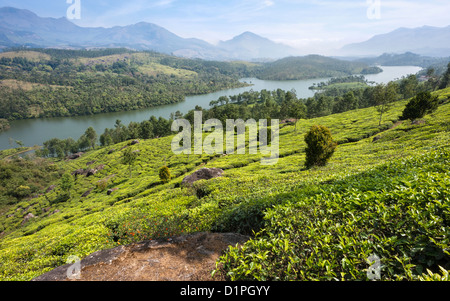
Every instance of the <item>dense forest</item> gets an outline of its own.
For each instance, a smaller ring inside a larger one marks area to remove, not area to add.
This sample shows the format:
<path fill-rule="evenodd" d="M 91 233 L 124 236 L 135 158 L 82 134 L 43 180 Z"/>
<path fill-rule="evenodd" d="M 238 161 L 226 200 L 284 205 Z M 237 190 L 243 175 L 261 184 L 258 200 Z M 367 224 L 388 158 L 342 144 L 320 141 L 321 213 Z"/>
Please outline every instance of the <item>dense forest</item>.
<path fill-rule="evenodd" d="M 244 77 L 256 77 L 262 79 L 286 80 L 374 73 L 380 72 L 379 68 L 360 63 L 351 62 L 318 56 L 312 56 L 289 58 L 270 63 L 258 64 L 242 62 L 225 62 L 183 58 L 152 52 L 138 52 L 125 49 L 75 50 L 46 49 L 13 49 L 0 54 L 0 118 L 11 120 L 32 118 L 77 116 L 113 112 L 133 110 L 180 102 L 188 95 L 198 95 L 246 85 L 238 81 Z"/>
<path fill-rule="evenodd" d="M 0 119 L 0 134 L 3 131 L 7 130 L 7 128 L 8 130 L 10 126 L 8 120 L 4 119 Z"/>
<path fill-rule="evenodd" d="M 375 107 L 378 112 L 380 120 L 394 102 L 412 97 L 421 92 L 432 91 L 449 85 L 450 63 L 447 71 L 442 77 L 431 77 L 425 82 L 420 82 L 415 75 L 410 75 L 399 80 L 386 84 L 369 85 L 363 76 L 351 76 L 340 78 L 332 78 L 326 83 L 320 83 L 316 87 L 322 89 L 314 95 L 316 96 L 305 99 L 298 98 L 295 91 L 274 90 L 250 91 L 228 97 L 224 96 L 210 102 L 210 108 L 204 108 L 197 106 L 184 115 L 178 111 L 171 114 L 169 119 L 153 116 L 142 122 L 135 122 L 125 125 L 118 119 L 112 128 L 107 128 L 99 137 L 91 127 L 77 141 L 71 138 L 65 139 L 59 139 L 55 138 L 45 142 L 43 148 L 37 151 L 38 156 L 63 158 L 74 153 L 94 148 L 98 138 L 101 146 L 106 146 L 134 139 L 150 139 L 172 135 L 171 126 L 173 120 L 183 118 L 194 124 L 194 111 L 202 111 L 203 122 L 209 119 L 218 119 L 224 124 L 227 119 L 238 119 L 247 120 L 252 118 L 256 120 L 274 118 L 279 119 L 283 122 L 294 123 L 298 120 L 315 118 L 362 108 Z M 365 84 L 356 88 L 354 84 Z"/>
<path fill-rule="evenodd" d="M 132 110 L 179 102 L 189 95 L 204 94 L 227 88 L 243 86 L 238 80 L 241 75 L 245 75 L 245 65 L 209 62 L 197 60 L 180 59 L 151 52 L 139 53 L 121 50 L 74 51 L 70 50 L 37 50 L 45 58 L 33 56 L 34 51 L 25 53 L 22 57 L 9 57 L 7 52 L 0 55 L 0 117 L 9 120 L 32 118 L 73 116 Z"/>
<path fill-rule="evenodd" d="M 383 71 L 378 67 L 371 67 L 365 63 L 357 62 L 345 61 L 317 55 L 309 55 L 302 57 L 288 57 L 265 65 L 256 72 L 258 78 L 268 80 L 298 80 L 311 78 L 336 77 L 347 76 L 355 74 L 375 74 Z"/>

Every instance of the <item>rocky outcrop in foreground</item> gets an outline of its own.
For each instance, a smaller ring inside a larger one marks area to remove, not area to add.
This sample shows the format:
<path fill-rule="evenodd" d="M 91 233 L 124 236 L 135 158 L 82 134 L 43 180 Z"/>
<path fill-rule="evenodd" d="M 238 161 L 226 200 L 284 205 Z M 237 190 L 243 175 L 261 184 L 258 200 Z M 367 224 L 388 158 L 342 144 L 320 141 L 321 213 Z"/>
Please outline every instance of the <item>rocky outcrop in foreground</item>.
<path fill-rule="evenodd" d="M 250 237 L 232 233 L 211 233 L 204 232 L 176 237 L 164 240 L 152 240 L 95 252 L 78 262 L 78 267 L 75 262 L 57 268 L 32 280 L 33 281 L 162 281 L 199 281 L 222 280 L 222 279 L 211 279 L 211 272 L 216 268 L 215 264 L 217 260 L 230 245 L 243 244 Z M 79 276 L 68 278 L 68 271 L 77 273 L 69 273 L 70 276 Z"/>

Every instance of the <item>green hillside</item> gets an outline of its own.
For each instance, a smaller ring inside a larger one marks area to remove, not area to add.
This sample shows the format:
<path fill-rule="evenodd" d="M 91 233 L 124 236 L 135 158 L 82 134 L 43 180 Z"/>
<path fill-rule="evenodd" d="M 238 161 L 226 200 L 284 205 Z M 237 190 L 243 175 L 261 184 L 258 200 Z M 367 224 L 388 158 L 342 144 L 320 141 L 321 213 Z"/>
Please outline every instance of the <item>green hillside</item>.
<path fill-rule="evenodd" d="M 280 158 L 277 165 L 269 166 L 261 165 L 261 155 L 175 155 L 169 150 L 173 136 L 148 140 L 132 145 L 128 141 L 87 152 L 79 160 L 57 161 L 48 171 L 66 173 L 89 168 L 99 170 L 91 176 L 77 175 L 71 189 L 64 191 L 60 179 L 47 183 L 56 185 L 54 189 L 35 198 L 4 207 L 0 217 L 0 280 L 29 280 L 65 263 L 70 254 L 83 258 L 96 251 L 137 241 L 200 231 L 241 232 L 253 237 L 241 250 L 233 249 L 223 256 L 217 272 L 232 280 L 254 279 L 261 280 L 367 280 L 366 270 L 371 266 L 367 259 L 372 253 L 381 257 L 381 275 L 383 280 L 418 279 L 427 275 L 427 269 L 439 274 L 441 268 L 450 269 L 449 231 L 450 215 L 450 148 L 450 88 L 434 92 L 442 101 L 437 111 L 424 117 L 423 122 L 397 121 L 408 100 L 396 102 L 384 116 L 380 127 L 376 108 L 366 108 L 323 117 L 299 121 L 295 130 L 293 125 L 282 125 L 280 132 Z M 328 166 L 305 170 L 304 135 L 313 124 L 326 125 L 331 131 L 334 139 L 340 143 Z M 197 183 L 191 188 L 181 186 L 183 177 L 202 167 L 215 167 L 224 169 L 223 177 Z M 121 163 L 126 148 L 139 153 L 136 162 L 131 166 Z M 164 185 L 159 179 L 158 170 L 165 163 L 169 168 L 173 178 Z"/>
<path fill-rule="evenodd" d="M 79 116 L 113 112 L 127 111 L 180 102 L 187 96 L 215 92 L 225 89 L 246 86 L 238 80 L 247 75 L 248 64 L 206 61 L 180 58 L 153 52 L 138 52 L 125 49 L 73 50 L 44 49 L 10 51 L 0 54 L 0 119 L 12 120 L 33 118 Z"/>
<path fill-rule="evenodd" d="M 266 80 L 298 80 L 312 78 L 337 77 L 347 76 L 357 74 L 369 74 L 378 73 L 382 71 L 379 67 L 370 67 L 366 63 L 345 61 L 317 55 L 307 55 L 309 56 L 297 57 L 289 57 L 265 64 L 257 74 L 258 78 Z"/>

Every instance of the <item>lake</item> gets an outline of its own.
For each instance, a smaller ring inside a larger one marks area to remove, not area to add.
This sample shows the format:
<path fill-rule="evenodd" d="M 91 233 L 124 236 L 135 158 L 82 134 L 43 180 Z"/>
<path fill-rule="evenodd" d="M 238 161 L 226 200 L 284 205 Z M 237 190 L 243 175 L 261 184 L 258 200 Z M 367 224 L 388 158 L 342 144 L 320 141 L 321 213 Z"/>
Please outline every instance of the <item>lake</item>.
<path fill-rule="evenodd" d="M 185 101 L 175 104 L 133 111 L 100 114 L 86 116 L 53 118 L 20 120 L 11 122 L 11 129 L 0 134 L 0 150 L 18 147 L 13 141 L 22 141 L 25 146 L 43 145 L 42 143 L 53 138 L 65 139 L 71 137 L 77 140 L 85 131 L 88 127 L 92 126 L 96 131 L 98 135 L 102 134 L 105 128 L 113 128 L 116 120 L 120 119 L 123 124 L 127 125 L 131 122 L 141 122 L 149 119 L 150 116 L 169 118 L 171 113 L 178 111 L 184 114 L 198 105 L 204 108 L 209 108 L 210 101 L 216 100 L 221 96 L 230 96 L 252 90 L 259 91 L 265 89 L 270 91 L 278 89 L 289 91 L 295 89 L 299 98 L 305 98 L 312 97 L 316 91 L 307 89 L 314 84 L 327 81 L 329 78 L 289 81 L 275 81 L 259 80 L 255 78 L 245 78 L 240 81 L 252 84 L 252 86 L 248 87 L 224 90 L 210 94 L 193 96 L 186 97 Z M 372 81 L 376 83 L 386 83 L 410 74 L 414 74 L 421 70 L 421 67 L 411 66 L 379 66 L 383 69 L 382 73 L 365 76 L 368 81 Z"/>

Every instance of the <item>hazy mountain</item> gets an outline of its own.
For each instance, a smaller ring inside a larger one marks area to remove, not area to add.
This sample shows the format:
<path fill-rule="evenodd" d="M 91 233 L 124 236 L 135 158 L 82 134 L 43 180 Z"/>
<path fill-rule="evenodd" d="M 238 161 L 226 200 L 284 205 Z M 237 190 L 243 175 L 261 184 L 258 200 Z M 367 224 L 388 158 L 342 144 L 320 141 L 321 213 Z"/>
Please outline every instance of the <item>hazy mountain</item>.
<path fill-rule="evenodd" d="M 277 59 L 298 54 L 298 50 L 282 44 L 276 43 L 266 38 L 262 37 L 250 32 L 244 32 L 244 33 L 227 41 L 221 41 L 218 45 L 218 47 L 226 51 L 230 57 L 245 59 L 253 59 L 257 58 L 264 59 Z"/>
<path fill-rule="evenodd" d="M 190 38 L 190 39 L 180 37 L 164 28 L 154 24 L 143 22 L 127 26 L 118 26 L 110 28 L 90 28 L 77 26 L 65 18 L 42 18 L 30 11 L 8 7 L 0 8 L 0 48 L 22 46 L 35 47 L 79 48 L 102 47 L 126 47 L 138 50 L 150 50 L 192 58 L 215 59 L 225 60 L 230 59 L 245 59 L 270 58 L 274 59 L 294 54 L 293 49 L 287 46 L 278 44 L 254 34 L 247 32 L 229 41 L 221 42 L 219 46 L 215 46 L 199 39 Z"/>
<path fill-rule="evenodd" d="M 340 51 L 342 55 L 358 55 L 362 56 L 373 55 L 377 56 L 386 53 L 399 53 L 412 52 L 418 54 L 428 56 L 441 57 L 450 56 L 450 26 L 442 28 L 427 26 L 422 27 L 409 29 L 407 28 L 400 28 L 389 33 L 385 34 L 377 35 L 370 39 L 364 42 L 346 45 Z"/>
<path fill-rule="evenodd" d="M 413 66 L 419 66 L 425 68 L 435 64 L 444 63 L 450 61 L 450 54 L 446 57 L 436 57 L 424 56 L 416 54 L 409 52 L 401 54 L 386 53 L 380 56 L 376 57 L 364 58 L 355 60 L 371 65 L 394 66 L 404 66 L 408 65 Z"/>
<path fill-rule="evenodd" d="M 57 19 L 53 18 L 42 18 L 29 11 L 7 7 L 0 9 L 0 42 L 2 47 L 20 46 L 43 47 L 71 47 L 75 48 L 92 47 L 127 47 L 139 50 L 153 50 L 166 53 L 179 52 L 189 49 L 193 55 L 208 52 L 213 50 L 213 46 L 203 41 L 195 39 L 184 39 L 157 25 L 143 22 L 128 26 L 108 28 L 92 28 L 80 27 L 76 25 L 64 18 Z"/>
<path fill-rule="evenodd" d="M 355 62 L 343 60 L 317 55 L 307 55 L 309 56 L 293 57 L 287 57 L 271 63 L 265 64 L 263 68 L 259 70 L 257 77 L 266 80 L 298 80 L 312 78 L 318 78 L 333 77 L 346 76 L 354 74 L 361 74 L 376 73 L 377 70 L 370 69 L 368 64 L 361 62 Z"/>

